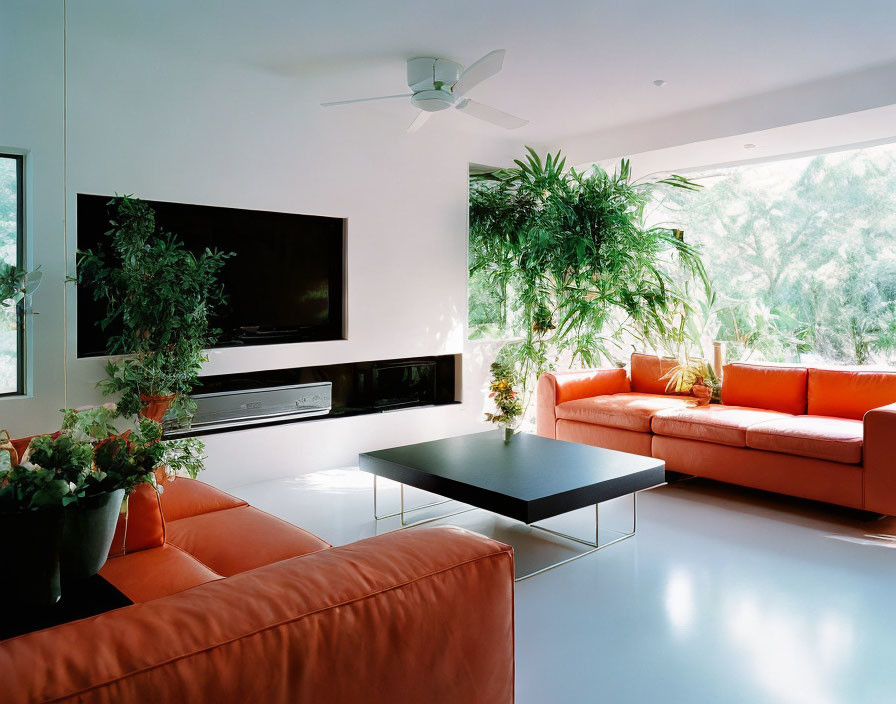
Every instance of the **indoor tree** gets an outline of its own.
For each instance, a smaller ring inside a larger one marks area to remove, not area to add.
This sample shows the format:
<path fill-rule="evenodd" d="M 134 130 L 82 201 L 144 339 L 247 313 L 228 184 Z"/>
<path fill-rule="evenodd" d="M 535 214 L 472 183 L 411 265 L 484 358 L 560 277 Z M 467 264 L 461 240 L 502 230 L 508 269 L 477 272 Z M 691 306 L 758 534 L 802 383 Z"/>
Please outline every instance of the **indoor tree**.
<path fill-rule="evenodd" d="M 136 198 L 124 195 L 109 202 L 114 214 L 110 224 L 110 246 L 99 251 L 79 251 L 77 281 L 91 288 L 94 298 L 105 303 L 105 316 L 98 324 L 110 333 L 107 352 L 112 355 L 124 355 L 107 363 L 107 378 L 98 384 L 105 395 L 121 394 L 117 409 L 125 416 L 132 415 L 152 401 L 168 402 L 167 417 L 187 424 L 196 408 L 190 394 L 206 357 L 203 351 L 213 344 L 219 331 L 210 326 L 209 319 L 215 307 L 225 299 L 217 274 L 232 254 L 207 249 L 198 255 L 186 249 L 177 236 L 157 230 L 154 211 L 148 204 Z"/>
<path fill-rule="evenodd" d="M 684 277 L 707 281 L 700 254 L 672 228 L 645 225 L 645 210 L 657 188 L 699 189 L 698 185 L 676 174 L 656 181 L 633 181 L 629 161 L 624 159 L 613 173 L 596 166 L 584 172 L 566 168 L 560 153 L 542 159 L 529 147 L 527 158 L 515 162 L 518 167 L 471 178 L 470 196 L 470 280 L 485 281 L 503 306 L 513 340 L 505 345 L 501 358 L 512 360 L 529 389 L 540 371 L 555 367 L 561 359 L 588 367 L 619 360 L 624 346 L 634 344 L 659 351 L 675 339 L 678 330 L 672 318 L 675 312 L 687 311 L 690 305 L 673 282 Z"/>

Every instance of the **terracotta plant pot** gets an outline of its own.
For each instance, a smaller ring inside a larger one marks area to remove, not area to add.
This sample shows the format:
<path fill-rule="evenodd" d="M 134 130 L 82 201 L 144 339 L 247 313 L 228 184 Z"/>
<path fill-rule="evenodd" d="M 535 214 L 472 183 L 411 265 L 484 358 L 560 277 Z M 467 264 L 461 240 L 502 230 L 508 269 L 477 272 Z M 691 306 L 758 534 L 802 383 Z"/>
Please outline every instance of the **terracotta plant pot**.
<path fill-rule="evenodd" d="M 696 399 L 698 407 L 699 406 L 709 405 L 712 395 L 712 390 L 709 386 L 701 384 L 695 384 L 691 389 L 691 395 Z"/>
<path fill-rule="evenodd" d="M 139 414 L 140 416 L 161 422 L 165 414 L 175 397 L 175 394 L 165 395 L 150 395 L 140 394 L 140 398 L 144 405 Z"/>
<path fill-rule="evenodd" d="M 64 509 L 63 542 L 61 558 L 62 581 L 90 578 L 100 570 L 107 560 L 124 498 L 124 488 L 113 491 L 82 499 Z"/>

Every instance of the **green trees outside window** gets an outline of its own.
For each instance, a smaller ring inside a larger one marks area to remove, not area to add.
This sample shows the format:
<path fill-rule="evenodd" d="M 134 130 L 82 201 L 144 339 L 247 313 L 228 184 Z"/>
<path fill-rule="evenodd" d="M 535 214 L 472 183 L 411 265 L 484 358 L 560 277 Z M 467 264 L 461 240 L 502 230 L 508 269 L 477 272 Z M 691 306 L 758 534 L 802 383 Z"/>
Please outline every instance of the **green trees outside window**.
<path fill-rule="evenodd" d="M 896 361 L 896 146 L 892 144 L 707 172 L 690 176 L 706 188 L 690 193 L 666 192 L 657 218 L 673 218 L 686 231 L 686 239 L 700 250 L 716 294 L 713 306 L 713 336 L 729 343 L 730 358 L 786 362 L 894 365 Z"/>

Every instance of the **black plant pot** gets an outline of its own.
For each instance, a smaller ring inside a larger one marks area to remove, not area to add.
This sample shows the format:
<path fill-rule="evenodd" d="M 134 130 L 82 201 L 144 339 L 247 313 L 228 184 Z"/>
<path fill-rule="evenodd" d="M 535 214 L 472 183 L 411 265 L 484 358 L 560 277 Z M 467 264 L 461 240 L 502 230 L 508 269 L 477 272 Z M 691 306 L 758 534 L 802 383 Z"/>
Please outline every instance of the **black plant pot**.
<path fill-rule="evenodd" d="M 4 536 L 4 543 L 0 559 L 0 604 L 4 604 L 4 610 L 13 610 L 20 617 L 46 609 L 56 603 L 61 596 L 60 575 L 60 552 L 62 539 L 63 511 L 60 506 L 32 511 L 12 512 L 0 512 L 0 535 Z"/>
<path fill-rule="evenodd" d="M 66 581 L 89 578 L 96 574 L 106 562 L 113 538 L 124 496 L 124 489 L 118 490 L 84 498 L 64 508 L 64 522 L 61 558 L 62 579 Z"/>

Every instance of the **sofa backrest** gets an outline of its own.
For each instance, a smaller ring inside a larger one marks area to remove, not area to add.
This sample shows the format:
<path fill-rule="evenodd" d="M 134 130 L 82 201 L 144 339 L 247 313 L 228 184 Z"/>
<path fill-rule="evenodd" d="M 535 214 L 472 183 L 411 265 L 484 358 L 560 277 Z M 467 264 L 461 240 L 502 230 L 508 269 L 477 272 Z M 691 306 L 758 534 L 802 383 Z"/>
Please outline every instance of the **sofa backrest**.
<path fill-rule="evenodd" d="M 896 372 L 846 369 L 808 369 L 808 413 L 812 415 L 831 416 L 861 420 L 869 410 L 896 402 Z"/>
<path fill-rule="evenodd" d="M 804 367 L 759 365 L 740 363 L 732 363 L 723 367 L 722 388 L 722 403 L 728 405 L 743 406 L 771 410 L 798 415 L 806 413 L 807 403 L 808 369 Z"/>
<path fill-rule="evenodd" d="M 666 388 L 669 380 L 661 378 L 677 365 L 676 358 L 666 358 L 651 354 L 633 353 L 631 357 L 631 369 L 630 374 L 632 391 L 637 393 L 658 394 L 667 394 Z"/>

